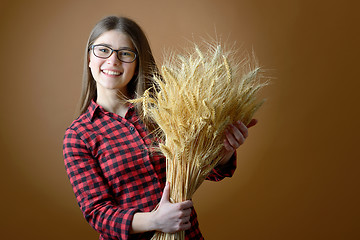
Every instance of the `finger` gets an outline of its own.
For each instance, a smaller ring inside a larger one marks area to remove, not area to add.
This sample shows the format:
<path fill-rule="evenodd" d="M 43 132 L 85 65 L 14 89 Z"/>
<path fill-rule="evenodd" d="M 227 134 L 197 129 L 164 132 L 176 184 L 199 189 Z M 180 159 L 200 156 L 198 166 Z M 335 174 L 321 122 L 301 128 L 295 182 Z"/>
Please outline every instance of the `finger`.
<path fill-rule="evenodd" d="M 160 201 L 161 202 L 169 202 L 170 192 L 170 186 L 169 182 L 166 182 L 166 184 L 163 191 L 162 197 Z"/>
<path fill-rule="evenodd" d="M 247 125 L 247 128 L 249 128 L 256 125 L 258 121 L 257 119 L 251 119 L 250 123 Z"/>
<path fill-rule="evenodd" d="M 224 146 L 227 151 L 233 151 L 236 149 L 233 149 L 233 148 L 230 144 L 226 138 L 224 140 Z"/>
<path fill-rule="evenodd" d="M 187 224 L 190 220 L 190 216 L 186 216 L 188 217 L 184 217 L 181 222 L 183 224 Z"/>
<path fill-rule="evenodd" d="M 232 147 L 233 149 L 237 149 L 245 140 L 245 139 L 241 133 L 237 133 L 237 137 L 235 137 L 234 133 L 227 132 L 226 135 L 227 140 Z M 239 131 L 238 129 L 237 131 Z"/>
<path fill-rule="evenodd" d="M 248 128 L 240 121 L 238 121 L 237 120 L 236 125 L 238 129 L 241 133 L 242 137 L 246 139 L 248 136 Z"/>
<path fill-rule="evenodd" d="M 248 133 L 247 130 L 246 126 L 242 123 L 238 121 L 238 122 L 233 125 L 230 125 L 232 130 L 232 133 L 238 141 L 239 141 L 241 145 L 242 143 L 246 138 Z"/>
<path fill-rule="evenodd" d="M 181 224 L 180 230 L 186 230 L 190 229 L 191 225 L 191 223 L 190 222 L 186 222 L 188 223 Z"/>
<path fill-rule="evenodd" d="M 179 209 L 182 210 L 189 209 L 194 206 L 193 205 L 193 204 L 191 200 L 187 200 L 185 201 L 184 201 L 180 203 L 179 204 Z"/>
<path fill-rule="evenodd" d="M 182 216 L 180 217 L 184 218 L 189 217 L 191 214 L 192 210 L 193 209 L 189 208 L 182 211 Z"/>
<path fill-rule="evenodd" d="M 179 221 L 183 223 L 187 221 L 186 219 L 190 218 L 192 211 L 192 209 L 188 208 L 190 209 L 182 210 L 178 213 L 177 217 L 179 220 Z"/>

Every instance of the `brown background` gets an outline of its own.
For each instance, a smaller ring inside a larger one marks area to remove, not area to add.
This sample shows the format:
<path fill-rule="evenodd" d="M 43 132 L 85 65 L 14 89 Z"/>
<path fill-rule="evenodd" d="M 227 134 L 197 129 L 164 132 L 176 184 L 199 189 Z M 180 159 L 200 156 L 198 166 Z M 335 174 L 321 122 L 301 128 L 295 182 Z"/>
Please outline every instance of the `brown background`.
<path fill-rule="evenodd" d="M 62 140 L 65 129 L 73 121 L 80 90 L 84 47 L 90 31 L 96 22 L 106 15 L 121 14 L 134 19 L 145 29 L 159 65 L 165 49 L 181 47 L 190 39 L 216 33 L 231 42 L 236 41 L 248 50 L 254 49 L 261 65 L 274 77 L 272 84 L 261 93 L 268 101 L 257 114 L 260 123 L 251 130 L 247 142 L 239 149 L 238 168 L 234 177 L 219 183 L 204 183 L 194 197 L 202 231 L 207 239 L 232 239 L 255 240 L 282 239 L 360 239 L 359 174 L 359 91 L 359 7 L 351 1 L 273 0 L 163 1 L 97 1 L 93 0 L 73 1 L 9 1 L 2 0 L 0 4 L 0 48 L 1 158 L 1 239 L 97 239 L 97 234 L 82 217 L 65 172 L 62 157 Z"/>

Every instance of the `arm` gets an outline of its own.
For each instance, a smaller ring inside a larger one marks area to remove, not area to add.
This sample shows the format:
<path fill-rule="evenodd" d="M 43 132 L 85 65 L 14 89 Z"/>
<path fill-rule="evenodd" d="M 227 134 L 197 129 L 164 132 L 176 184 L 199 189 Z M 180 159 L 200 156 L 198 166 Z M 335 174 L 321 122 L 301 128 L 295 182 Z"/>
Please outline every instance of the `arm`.
<path fill-rule="evenodd" d="M 130 230 L 130 233 L 139 233 L 149 231 L 157 231 L 169 233 L 173 233 L 175 232 L 189 229 L 191 226 L 190 222 L 189 222 L 193 204 L 190 200 L 179 203 L 174 203 L 174 204 L 169 201 L 170 192 L 170 188 L 169 183 L 166 183 L 161 200 L 156 210 L 152 212 L 139 212 L 134 215 Z"/>
<path fill-rule="evenodd" d="M 226 177 L 231 177 L 236 169 L 236 149 L 240 147 L 245 141 L 248 136 L 248 128 L 257 125 L 257 120 L 253 118 L 246 127 L 242 122 L 238 121 L 235 123 L 228 126 L 225 131 L 224 147 L 223 154 L 223 160 L 219 162 L 219 163 L 213 170 L 207 178 L 208 180 L 217 181 L 221 180 Z"/>
<path fill-rule="evenodd" d="M 156 211 L 150 212 L 141 212 L 137 209 L 122 209 L 121 206 L 117 205 L 105 180 L 96 159 L 93 158 L 84 142 L 74 130 L 68 129 L 65 135 L 63 149 L 66 170 L 74 191 L 76 198 L 85 218 L 93 228 L 102 234 L 113 238 L 128 239 L 129 234 L 140 233 L 150 231 L 174 232 L 191 228 L 189 221 L 191 212 L 192 202 L 188 201 L 174 204 L 170 203 L 169 198 L 169 185 L 167 184 L 164 190 L 162 198 Z"/>
<path fill-rule="evenodd" d="M 63 150 L 65 167 L 78 203 L 85 218 L 93 228 L 102 234 L 113 238 L 128 239 L 130 224 L 134 214 L 139 210 L 135 209 L 122 209 L 116 204 L 96 159 L 95 160 L 89 151 L 88 147 L 80 137 L 78 133 L 71 129 L 68 129 L 64 137 Z"/>
<path fill-rule="evenodd" d="M 248 128 L 249 128 L 256 125 L 257 124 L 257 120 L 256 119 L 252 119 L 248 125 L 246 126 L 240 121 L 238 121 L 234 124 L 230 124 L 225 131 L 224 148 L 225 148 L 224 153 L 223 161 L 220 162 L 219 165 L 225 165 L 229 161 L 236 150 L 238 148 L 243 144 L 248 136 Z"/>

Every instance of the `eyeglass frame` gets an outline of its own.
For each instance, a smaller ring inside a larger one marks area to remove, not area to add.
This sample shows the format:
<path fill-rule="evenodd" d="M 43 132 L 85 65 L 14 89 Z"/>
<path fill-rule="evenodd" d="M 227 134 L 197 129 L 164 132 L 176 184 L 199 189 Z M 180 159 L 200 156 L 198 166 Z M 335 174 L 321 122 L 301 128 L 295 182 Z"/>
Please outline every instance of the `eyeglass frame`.
<path fill-rule="evenodd" d="M 120 61 L 126 63 L 131 63 L 135 61 L 137 57 L 137 53 L 133 50 L 128 48 L 122 48 L 117 50 L 113 49 L 110 47 L 104 44 L 94 44 L 96 45 L 91 45 L 89 48 L 89 52 L 91 49 L 94 55 L 95 56 L 99 58 L 104 59 L 110 58 L 114 51 L 115 53 L 116 51 L 116 55 L 119 60 Z M 107 57 L 100 57 L 96 55 L 94 51 L 94 47 L 98 47 L 96 46 L 101 46 L 109 48 L 111 51 L 110 55 Z M 134 58 L 131 62 L 127 62 L 120 59 L 118 53 L 124 50 L 129 51 L 133 53 L 134 53 L 135 57 Z"/>

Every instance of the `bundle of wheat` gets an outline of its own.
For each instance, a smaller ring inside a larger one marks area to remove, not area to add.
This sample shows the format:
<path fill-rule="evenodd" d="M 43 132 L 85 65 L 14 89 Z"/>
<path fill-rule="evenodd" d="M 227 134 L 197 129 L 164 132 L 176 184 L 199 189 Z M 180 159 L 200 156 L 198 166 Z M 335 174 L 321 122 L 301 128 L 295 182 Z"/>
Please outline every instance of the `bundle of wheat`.
<path fill-rule="evenodd" d="M 257 109 L 262 105 L 263 101 L 257 101 L 255 95 L 266 83 L 261 83 L 262 76 L 261 71 L 253 55 L 248 54 L 239 58 L 239 52 L 233 48 L 227 51 L 219 44 L 205 43 L 201 48 L 194 44 L 194 48 L 189 50 L 184 54 L 170 57 L 161 68 L 162 78 L 154 75 L 154 84 L 155 94 L 151 94 L 149 89 L 138 101 L 142 102 L 144 116 L 155 122 L 159 127 L 161 138 L 165 141 L 159 145 L 162 152 L 166 157 L 167 161 L 166 177 L 171 187 L 171 198 L 175 203 L 190 199 L 201 184 L 221 159 L 220 153 L 223 149 L 224 131 L 228 124 L 241 120 L 245 125 L 249 123 Z M 184 232 L 179 232 L 174 234 L 156 233 L 152 239 L 184 239 Z"/>

